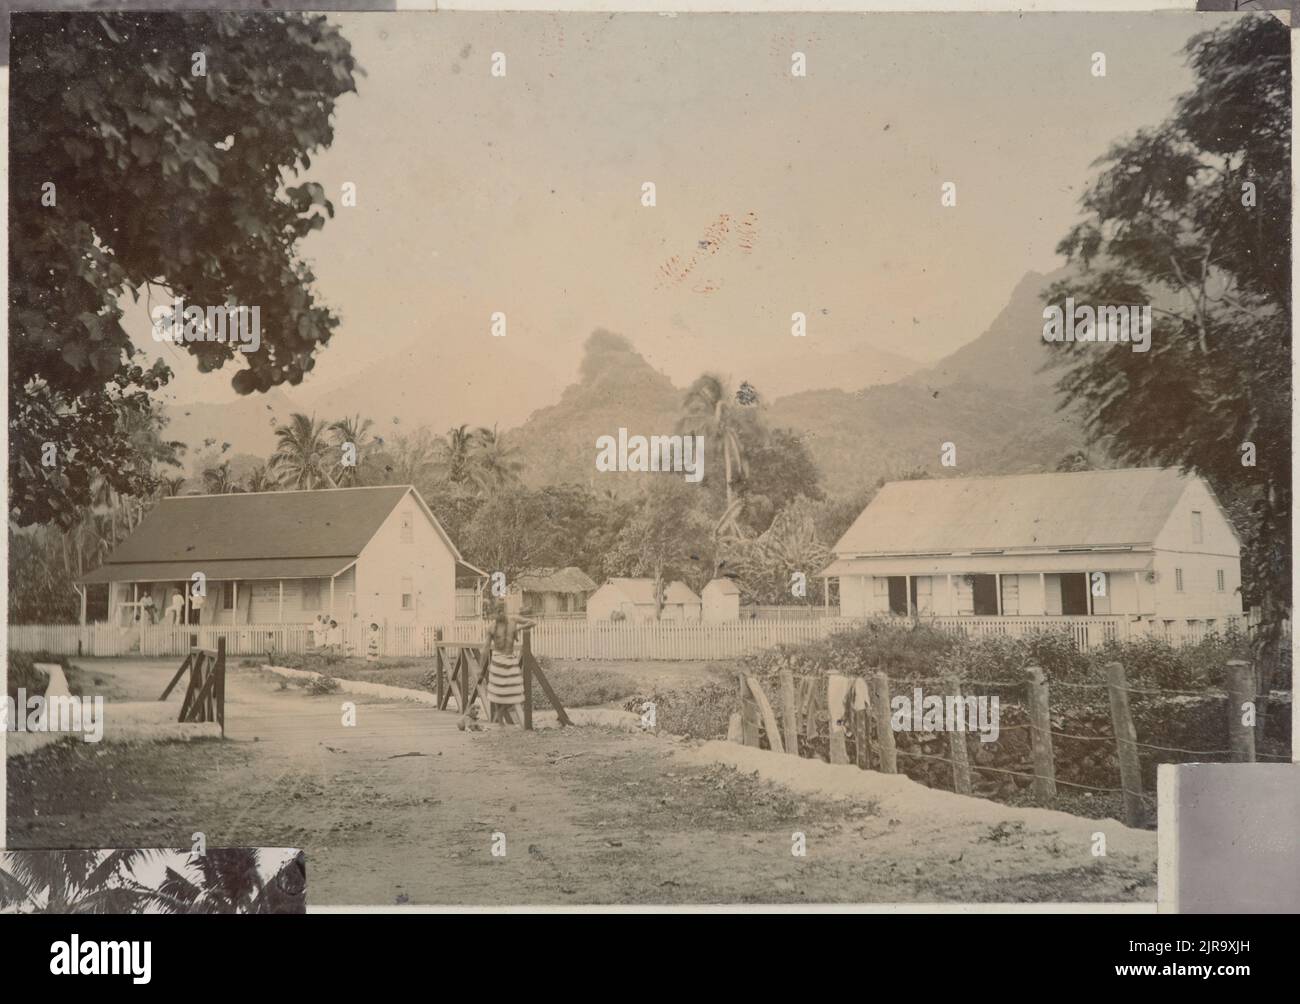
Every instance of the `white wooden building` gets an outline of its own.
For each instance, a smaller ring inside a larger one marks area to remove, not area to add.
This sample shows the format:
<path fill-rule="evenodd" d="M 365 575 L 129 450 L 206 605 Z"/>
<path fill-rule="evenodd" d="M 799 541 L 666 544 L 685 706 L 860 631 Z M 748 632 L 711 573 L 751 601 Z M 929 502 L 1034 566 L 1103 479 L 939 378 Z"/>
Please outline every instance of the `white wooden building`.
<path fill-rule="evenodd" d="M 323 613 L 345 626 L 356 620 L 390 626 L 451 623 L 456 617 L 457 578 L 482 581 L 486 574 L 468 565 L 418 492 L 412 486 L 381 486 L 341 489 L 190 496 L 163 499 L 101 565 L 82 580 L 85 586 L 108 584 L 110 621 L 123 626 L 149 615 L 141 605 L 145 595 L 152 599 L 152 621 L 206 626 L 309 623 Z M 176 595 L 182 600 L 179 615 L 170 613 Z M 195 582 L 202 582 L 201 600 L 196 598 Z"/>
<path fill-rule="evenodd" d="M 1205 480 L 1172 469 L 1144 468 L 980 478 L 919 480 L 887 483 L 833 548 L 833 562 L 821 575 L 838 579 L 841 615 L 851 617 L 885 614 L 922 617 L 1117 618 L 1149 621 L 1153 627 L 1196 622 L 1210 629 L 1242 618 L 1240 541 Z"/>
<path fill-rule="evenodd" d="M 656 621 L 656 608 L 653 578 L 618 578 L 609 579 L 588 597 L 586 609 L 588 622 L 604 621 L 619 619 L 635 622 Z M 701 620 L 702 599 L 682 581 L 673 581 L 666 584 L 664 602 L 658 619 L 662 621 L 697 622 Z"/>

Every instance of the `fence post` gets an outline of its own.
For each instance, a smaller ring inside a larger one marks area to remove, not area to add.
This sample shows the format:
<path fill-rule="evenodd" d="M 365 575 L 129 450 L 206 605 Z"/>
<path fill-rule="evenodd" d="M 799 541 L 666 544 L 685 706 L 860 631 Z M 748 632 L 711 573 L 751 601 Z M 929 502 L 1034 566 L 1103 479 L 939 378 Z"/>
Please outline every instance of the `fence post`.
<path fill-rule="evenodd" d="M 439 643 L 442 639 L 442 631 L 440 627 L 435 632 L 434 648 L 437 709 L 442 710 L 445 706 L 445 692 L 446 688 L 445 667 L 442 650 Z"/>
<path fill-rule="evenodd" d="M 802 719 L 806 743 L 811 755 L 813 750 L 814 743 L 817 738 L 817 718 L 816 699 L 819 686 L 822 678 L 813 676 L 804 677 L 804 682 L 800 713 Z"/>
<path fill-rule="evenodd" d="M 859 677 L 853 680 L 853 723 L 855 738 L 856 764 L 861 769 L 870 769 L 869 734 L 869 716 L 870 700 L 863 698 L 864 707 L 858 708 L 859 698 L 864 696 L 867 686 L 865 678 Z"/>
<path fill-rule="evenodd" d="M 877 738 L 880 748 L 880 772 L 892 774 L 897 773 L 897 756 L 895 739 L 890 721 L 890 691 L 888 675 L 884 672 L 879 670 L 872 677 L 873 701 L 877 726 Z"/>
<path fill-rule="evenodd" d="M 798 737 L 797 712 L 795 706 L 795 690 L 792 670 L 787 668 L 780 671 L 780 678 L 782 709 L 785 738 L 785 752 L 799 756 Z"/>
<path fill-rule="evenodd" d="M 760 741 L 757 719 L 757 710 L 756 705 L 748 691 L 748 686 L 744 673 L 738 673 L 741 723 L 741 741 L 745 746 L 759 747 Z"/>
<path fill-rule="evenodd" d="M 533 731 L 532 672 L 532 663 L 533 657 L 531 649 L 530 630 L 525 629 L 522 633 L 520 662 L 521 666 L 524 690 L 523 719 L 523 728 L 527 731 Z"/>
<path fill-rule="evenodd" d="M 829 763 L 834 764 L 849 764 L 848 759 L 843 718 L 846 691 L 832 684 L 837 681 L 847 682 L 847 678 L 839 674 L 827 674 L 827 707 L 829 719 Z"/>
<path fill-rule="evenodd" d="M 948 733 L 950 756 L 953 762 L 953 778 L 954 792 L 965 795 L 970 795 L 972 791 L 968 752 L 966 741 L 966 732 L 964 728 L 955 728 Z M 954 677 L 948 677 L 945 682 L 948 690 L 955 698 L 958 714 L 961 714 L 962 704 L 962 695 L 959 681 Z"/>
<path fill-rule="evenodd" d="M 1124 666 L 1118 662 L 1112 662 L 1106 666 L 1113 729 L 1117 740 L 1117 752 L 1124 798 L 1125 823 L 1133 827 L 1141 827 L 1145 821 L 1145 807 L 1142 797 L 1140 762 L 1136 745 L 1136 734 L 1129 707 Z"/>
<path fill-rule="evenodd" d="M 1253 706 L 1257 698 L 1254 672 L 1250 663 L 1240 660 L 1229 660 L 1227 664 L 1228 704 L 1228 733 L 1234 761 L 1239 762 L 1255 762 L 1255 727 L 1243 723 L 1243 705 L 1249 703 Z"/>
<path fill-rule="evenodd" d="M 1051 731 L 1049 689 L 1044 672 L 1039 666 L 1028 667 L 1028 687 L 1032 757 L 1034 775 L 1033 788 L 1035 795 L 1041 798 L 1057 796 Z"/>

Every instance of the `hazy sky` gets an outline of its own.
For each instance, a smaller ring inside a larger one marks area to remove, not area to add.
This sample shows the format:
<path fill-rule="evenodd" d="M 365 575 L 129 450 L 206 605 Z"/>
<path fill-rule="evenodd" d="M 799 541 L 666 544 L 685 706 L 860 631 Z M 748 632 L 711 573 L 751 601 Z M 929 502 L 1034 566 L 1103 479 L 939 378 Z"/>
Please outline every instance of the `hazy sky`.
<path fill-rule="evenodd" d="M 739 357 L 848 348 L 859 342 L 922 360 L 933 360 L 980 334 L 1026 271 L 1056 268 L 1055 245 L 1077 215 L 1077 200 L 1093 162 L 1114 140 L 1168 116 L 1173 98 L 1192 83 L 1179 51 L 1191 35 L 1219 23 L 1223 16 L 1174 12 L 1113 15 L 679 15 L 334 13 L 367 75 L 338 108 L 335 143 L 309 171 L 337 201 L 342 182 L 355 181 L 359 199 L 304 243 L 323 298 L 342 315 L 342 326 L 305 385 L 288 392 L 315 407 L 385 356 L 427 375 L 428 394 L 456 398 L 485 389 L 466 378 L 505 364 L 536 374 L 529 390 L 549 402 L 574 378 L 582 342 L 598 326 L 621 332 L 679 384 Z M 173 356 L 178 400 L 223 400 L 231 372 L 203 377 Z M 712 255 L 699 247 L 723 213 L 731 226 Z M 676 255 L 683 270 L 693 254 L 699 259 L 683 280 L 665 281 L 662 268 Z M 790 314 L 800 309 L 810 317 L 807 340 L 790 337 Z M 508 336 L 492 339 L 488 321 L 494 310 L 507 313 Z M 957 183 L 958 207 L 941 208 L 940 185 Z M 807 77 L 791 77 L 791 52 L 807 54 Z M 657 207 L 639 204 L 644 181 L 657 185 Z M 496 51 L 507 56 L 504 80 L 488 73 Z M 1095 51 L 1106 53 L 1107 76 L 1090 73 Z"/>

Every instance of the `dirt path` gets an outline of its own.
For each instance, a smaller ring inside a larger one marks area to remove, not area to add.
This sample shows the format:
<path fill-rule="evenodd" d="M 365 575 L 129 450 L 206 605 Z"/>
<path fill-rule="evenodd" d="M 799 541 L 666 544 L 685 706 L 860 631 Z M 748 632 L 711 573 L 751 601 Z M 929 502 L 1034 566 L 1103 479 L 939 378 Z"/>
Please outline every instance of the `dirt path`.
<path fill-rule="evenodd" d="M 1151 900 L 1154 896 L 1154 853 L 1119 853 L 1100 860 L 1053 826 L 998 825 L 980 819 L 960 827 L 930 811 L 911 818 L 892 804 L 797 793 L 658 738 L 599 730 L 458 732 L 455 715 L 407 704 L 371 702 L 342 695 L 312 697 L 249 671 L 232 671 L 228 687 L 228 741 L 164 745 L 68 744 L 10 763 L 9 844 L 14 847 L 107 846 L 188 846 L 197 830 L 213 845 L 299 846 L 308 850 L 310 904 L 485 904 Z M 93 668 L 126 692 L 158 694 L 167 668 L 144 663 Z M 343 726 L 341 703 L 357 699 L 357 725 Z M 790 854 L 795 830 L 806 834 L 807 857 Z M 493 833 L 505 833 L 505 857 L 492 856 Z"/>

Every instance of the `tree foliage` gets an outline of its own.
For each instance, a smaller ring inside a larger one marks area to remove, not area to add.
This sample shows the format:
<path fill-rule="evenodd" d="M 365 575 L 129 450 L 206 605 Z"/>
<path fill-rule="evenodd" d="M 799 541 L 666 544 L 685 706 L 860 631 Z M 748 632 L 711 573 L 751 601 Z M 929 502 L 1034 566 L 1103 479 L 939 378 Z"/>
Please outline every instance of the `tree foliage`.
<path fill-rule="evenodd" d="M 1091 438 L 1124 464 L 1178 466 L 1207 476 L 1242 530 L 1246 601 L 1264 606 L 1266 620 L 1277 623 L 1290 603 L 1291 406 L 1290 337 L 1291 88 L 1289 31 L 1269 15 L 1245 17 L 1191 39 L 1185 51 L 1197 81 L 1164 123 L 1118 143 L 1099 160 L 1100 172 L 1083 197 L 1084 216 L 1057 248 L 1077 265 L 1076 275 L 1049 289 L 1047 302 L 1060 303 L 1067 294 L 1082 304 L 1152 304 L 1155 321 L 1150 350 L 1140 354 L 1121 344 L 1052 343 L 1066 407 L 1080 406 Z"/>
<path fill-rule="evenodd" d="M 339 322 L 313 293 L 314 276 L 298 254 L 299 241 L 323 225 L 334 209 L 320 184 L 300 180 L 314 153 L 332 142 L 335 101 L 355 86 L 356 67 L 348 43 L 324 16 L 276 12 L 250 19 L 226 12 L 179 14 L 104 13 L 96 15 L 22 14 L 12 20 L 10 202 L 11 320 L 9 361 L 11 514 L 22 524 L 55 521 L 67 526 L 90 498 L 92 479 L 102 475 L 119 494 L 147 494 L 149 488 L 118 429 L 121 412 L 147 412 L 150 397 L 170 376 L 162 362 L 144 367 L 123 326 L 121 301 L 128 294 L 205 306 L 235 304 L 260 307 L 261 351 L 246 354 L 224 341 L 190 342 L 185 347 L 205 373 L 240 357 L 232 383 L 242 394 L 300 381 Z M 58 464 L 41 467 L 41 446 L 56 443 Z"/>

